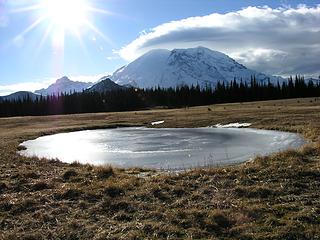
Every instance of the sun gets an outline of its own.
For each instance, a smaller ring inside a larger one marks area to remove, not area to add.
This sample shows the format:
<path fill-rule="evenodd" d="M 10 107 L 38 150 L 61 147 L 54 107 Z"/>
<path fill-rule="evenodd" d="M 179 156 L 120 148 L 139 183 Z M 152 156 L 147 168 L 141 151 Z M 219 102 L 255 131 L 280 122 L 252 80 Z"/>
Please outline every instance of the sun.
<path fill-rule="evenodd" d="M 40 40 L 38 49 L 40 49 L 44 42 L 51 36 L 54 48 L 58 46 L 59 48 L 63 47 L 64 41 L 67 35 L 66 33 L 70 33 L 77 38 L 82 46 L 84 47 L 82 37 L 86 31 L 92 31 L 95 35 L 101 37 L 105 42 L 111 43 L 110 39 L 106 36 L 95 26 L 93 21 L 97 14 L 103 14 L 112 15 L 113 13 L 103 9 L 97 8 L 91 3 L 95 1 L 83 0 L 35 0 L 36 4 L 30 5 L 26 4 L 19 8 L 15 8 L 10 12 L 15 13 L 31 12 L 36 16 L 35 20 L 16 36 L 14 40 L 22 39 L 34 29 L 41 25 L 46 27 L 44 33 Z"/>
<path fill-rule="evenodd" d="M 9 10 L 11 14 L 22 14 L 22 16 L 26 17 L 26 27 L 11 40 L 14 45 L 24 41 L 28 34 L 29 38 L 36 42 L 37 42 L 37 47 L 34 51 L 34 56 L 36 57 L 40 55 L 44 45 L 45 46 L 51 45 L 51 49 L 53 64 L 53 68 L 57 76 L 62 74 L 63 70 L 66 50 L 66 47 L 71 46 L 76 46 L 73 38 L 78 41 L 79 45 L 85 54 L 87 51 L 86 43 L 93 44 L 97 44 L 96 41 L 90 41 L 87 39 L 92 39 L 91 35 L 102 40 L 109 45 L 113 45 L 113 41 L 100 30 L 95 24 L 95 20 L 102 17 L 98 15 L 113 15 L 115 14 L 104 8 L 102 9 L 95 6 L 96 1 L 92 0 L 24 0 L 22 1 L 14 1 L 17 3 Z M 31 22 L 27 21 L 32 18 Z M 42 33 L 38 34 L 40 30 Z M 39 30 L 34 32 L 35 29 Z"/>
<path fill-rule="evenodd" d="M 49 20 L 53 27 L 62 29 L 66 31 L 77 32 L 88 23 L 88 15 L 90 8 L 88 2 L 85 0 L 42 0 L 42 4 L 41 8 L 43 12 L 44 17 Z"/>

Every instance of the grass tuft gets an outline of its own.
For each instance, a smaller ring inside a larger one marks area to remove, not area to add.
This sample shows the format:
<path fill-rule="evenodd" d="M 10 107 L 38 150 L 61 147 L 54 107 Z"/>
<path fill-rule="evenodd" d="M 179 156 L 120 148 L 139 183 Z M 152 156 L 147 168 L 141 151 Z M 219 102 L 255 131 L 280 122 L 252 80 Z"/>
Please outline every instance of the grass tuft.
<path fill-rule="evenodd" d="M 74 177 L 78 176 L 78 173 L 73 169 L 69 170 L 68 170 L 65 172 L 64 173 L 62 176 L 63 180 L 67 181 Z"/>
<path fill-rule="evenodd" d="M 273 197 L 275 194 L 274 190 L 271 189 L 267 187 L 259 186 L 254 186 L 252 187 L 236 187 L 234 190 L 234 191 L 238 197 L 255 198 L 266 198 Z"/>
<path fill-rule="evenodd" d="M 0 182 L 0 194 L 4 192 L 8 189 L 8 185 L 5 183 L 4 182 Z"/>
<path fill-rule="evenodd" d="M 38 182 L 33 185 L 32 185 L 31 189 L 34 191 L 39 191 L 47 189 L 51 189 L 53 187 L 45 182 L 41 181 L 39 182 Z"/>
<path fill-rule="evenodd" d="M 108 196 L 109 196 L 113 198 L 118 197 L 125 194 L 125 193 L 124 189 L 120 186 L 116 184 L 112 184 L 108 185 L 104 190 L 104 193 Z"/>
<path fill-rule="evenodd" d="M 81 190 L 77 189 L 69 189 L 65 191 L 61 194 L 58 194 L 57 197 L 57 199 L 66 200 L 71 200 L 76 201 L 74 200 L 79 200 L 83 194 L 83 192 Z"/>
<path fill-rule="evenodd" d="M 101 180 L 107 179 L 113 176 L 115 176 L 115 172 L 113 168 L 110 166 L 106 166 L 102 167 L 97 167 L 97 178 Z"/>

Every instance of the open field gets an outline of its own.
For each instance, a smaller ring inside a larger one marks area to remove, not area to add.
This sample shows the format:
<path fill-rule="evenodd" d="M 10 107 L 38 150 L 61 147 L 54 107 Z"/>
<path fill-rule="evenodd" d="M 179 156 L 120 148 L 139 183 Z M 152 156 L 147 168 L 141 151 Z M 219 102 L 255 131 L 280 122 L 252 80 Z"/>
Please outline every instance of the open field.
<path fill-rule="evenodd" d="M 154 110 L 136 112 L 89 114 L 61 116 L 9 118 L 0 119 L 0 239 L 176 239 L 180 238 L 197 239 L 320 239 L 320 99 L 310 98 L 248 103 L 225 104 L 182 109 Z M 236 166 L 200 169 L 178 173 L 163 173 L 139 169 L 126 170 L 75 164 L 68 165 L 59 162 L 20 157 L 16 153 L 20 142 L 46 134 L 65 131 L 135 125 L 151 126 L 150 122 L 164 120 L 162 127 L 202 127 L 219 123 L 242 122 L 252 123 L 254 128 L 274 129 L 301 133 L 311 142 L 299 151 L 289 150 L 285 152 L 266 157 L 259 157 L 253 161 Z"/>

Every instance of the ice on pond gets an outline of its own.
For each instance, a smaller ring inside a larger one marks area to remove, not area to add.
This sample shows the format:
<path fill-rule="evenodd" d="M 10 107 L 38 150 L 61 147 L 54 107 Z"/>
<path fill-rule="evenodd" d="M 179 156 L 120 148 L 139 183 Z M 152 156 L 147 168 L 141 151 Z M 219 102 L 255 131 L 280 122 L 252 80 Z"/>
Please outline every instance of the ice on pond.
<path fill-rule="evenodd" d="M 98 130 L 91 130 L 57 134 L 41 137 L 21 143 L 27 149 L 18 152 L 25 156 L 36 156 L 41 158 L 58 159 L 64 162 L 71 163 L 75 161 L 97 165 L 101 165 L 110 164 L 119 167 L 138 167 L 162 169 L 182 169 L 195 167 L 225 165 L 244 162 L 258 155 L 264 155 L 290 148 L 297 148 L 304 144 L 304 139 L 297 134 L 284 132 L 252 129 L 250 128 L 185 128 L 163 129 L 141 128 L 122 128 Z"/>

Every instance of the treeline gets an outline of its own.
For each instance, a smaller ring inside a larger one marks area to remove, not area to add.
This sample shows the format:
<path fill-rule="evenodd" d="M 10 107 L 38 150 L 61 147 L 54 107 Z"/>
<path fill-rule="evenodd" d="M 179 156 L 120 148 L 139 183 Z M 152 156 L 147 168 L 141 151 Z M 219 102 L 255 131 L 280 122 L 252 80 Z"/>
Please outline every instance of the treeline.
<path fill-rule="evenodd" d="M 320 85 L 319 81 L 316 83 L 312 81 L 306 82 L 303 77 L 296 76 L 294 80 L 291 76 L 287 82 L 273 84 L 269 81 L 264 83 L 259 82 L 253 77 L 250 82 L 237 81 L 235 80 L 229 83 L 219 82 L 215 88 L 208 87 L 204 89 L 197 86 L 182 86 L 174 88 L 164 89 L 160 88 L 148 89 L 137 89 L 131 88 L 114 91 L 107 91 L 103 93 L 85 91 L 81 93 L 63 94 L 56 96 L 41 96 L 35 100 L 28 98 L 12 101 L 4 101 L 0 102 L 0 117 L 22 116 L 33 115 L 48 115 L 103 112 L 136 110 L 149 108 L 157 106 L 162 106 L 170 108 L 204 105 L 217 103 L 238 102 L 243 102 L 263 100 L 268 100 L 303 97 L 315 97 L 320 96 Z"/>
<path fill-rule="evenodd" d="M 253 77 L 249 83 L 241 81 L 239 83 L 235 80 L 230 83 L 226 85 L 223 83 L 218 83 L 215 89 L 215 98 L 216 102 L 220 103 L 233 102 L 243 102 L 265 100 L 271 100 L 292 98 L 296 98 L 313 97 L 320 96 L 320 79 L 316 83 L 311 80 L 307 82 L 305 81 L 304 77 L 297 75 L 294 80 L 291 76 L 288 80 L 281 83 L 277 82 L 278 83 L 274 84 L 269 81 L 262 83 L 260 83 Z"/>

